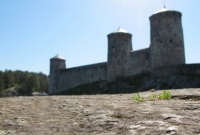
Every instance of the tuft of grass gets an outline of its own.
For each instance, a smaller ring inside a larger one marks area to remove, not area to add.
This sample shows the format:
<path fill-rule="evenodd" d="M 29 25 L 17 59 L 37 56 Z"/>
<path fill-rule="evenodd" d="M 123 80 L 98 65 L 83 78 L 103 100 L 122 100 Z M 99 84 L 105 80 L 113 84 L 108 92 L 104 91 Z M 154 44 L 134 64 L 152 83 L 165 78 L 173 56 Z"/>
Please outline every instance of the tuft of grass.
<path fill-rule="evenodd" d="M 165 89 L 162 94 L 159 95 L 158 99 L 163 100 L 168 100 L 172 98 L 172 96 L 171 92 L 167 92 Z"/>
<path fill-rule="evenodd" d="M 150 96 L 150 100 L 154 101 L 155 100 L 157 99 L 157 95 L 155 94 L 153 94 Z"/>
<path fill-rule="evenodd" d="M 144 100 L 145 102 L 144 97 L 141 97 L 139 91 L 137 95 L 132 97 L 133 99 L 139 102 L 144 102 Z"/>

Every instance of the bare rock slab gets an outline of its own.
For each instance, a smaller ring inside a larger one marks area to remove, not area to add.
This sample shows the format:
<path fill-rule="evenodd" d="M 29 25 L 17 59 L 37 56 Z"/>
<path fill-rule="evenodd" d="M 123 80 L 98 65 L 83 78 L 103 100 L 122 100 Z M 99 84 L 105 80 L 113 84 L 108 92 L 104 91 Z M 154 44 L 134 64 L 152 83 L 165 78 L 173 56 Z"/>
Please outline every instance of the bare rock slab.
<path fill-rule="evenodd" d="M 165 134 L 181 134 L 185 135 L 192 134 L 200 134 L 200 100 L 198 94 L 200 98 L 200 89 L 183 89 L 181 90 L 168 90 L 173 94 L 175 98 L 170 100 L 160 100 L 152 101 L 148 100 L 152 93 L 155 94 L 159 94 L 163 91 L 147 92 L 142 92 L 139 94 L 147 100 L 144 102 L 136 102 L 131 97 L 137 93 L 127 94 L 103 95 L 98 95 L 66 96 L 26 97 L 0 98 L 0 135 L 8 134 L 19 135 L 26 134 L 35 135 L 41 134 L 43 135 L 56 134 L 54 135 L 68 134 L 77 135 L 75 134 L 85 135 L 91 134 L 108 135 L 121 134 L 125 135 L 144 134 L 152 134 L 156 135 Z"/>

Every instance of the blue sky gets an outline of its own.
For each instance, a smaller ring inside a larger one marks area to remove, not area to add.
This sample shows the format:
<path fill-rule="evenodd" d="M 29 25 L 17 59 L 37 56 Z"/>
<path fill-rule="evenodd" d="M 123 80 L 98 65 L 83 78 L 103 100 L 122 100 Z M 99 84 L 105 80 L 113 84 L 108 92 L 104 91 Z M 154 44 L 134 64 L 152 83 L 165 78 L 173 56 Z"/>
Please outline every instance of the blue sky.
<path fill-rule="evenodd" d="M 42 72 L 49 75 L 49 59 L 56 55 L 58 53 L 65 58 L 67 67 L 73 67 L 95 63 L 103 62 L 107 61 L 107 35 L 113 31 L 120 27 L 130 32 L 133 36 L 132 38 L 133 50 L 137 50 L 149 47 L 150 43 L 150 32 L 149 17 L 155 12 L 163 7 L 163 0 L 0 0 L 0 70 L 10 69 L 37 72 Z M 186 63 L 200 63 L 200 44 L 198 40 L 200 37 L 200 12 L 199 10 L 200 0 L 165 0 L 166 6 L 167 8 L 179 11 L 183 14 L 182 21 L 184 33 L 184 37 L 186 58 Z"/>

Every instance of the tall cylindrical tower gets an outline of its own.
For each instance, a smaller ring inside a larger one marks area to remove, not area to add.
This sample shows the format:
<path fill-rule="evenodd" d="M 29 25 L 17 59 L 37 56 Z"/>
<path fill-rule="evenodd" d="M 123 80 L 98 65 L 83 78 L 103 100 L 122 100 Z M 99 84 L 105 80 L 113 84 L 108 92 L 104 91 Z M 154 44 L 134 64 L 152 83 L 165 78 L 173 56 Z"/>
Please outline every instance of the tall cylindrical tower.
<path fill-rule="evenodd" d="M 56 56 L 50 59 L 50 68 L 49 83 L 49 88 L 48 90 L 49 94 L 52 94 L 57 92 L 58 90 L 59 73 L 60 68 L 61 69 L 65 69 L 66 67 L 65 63 L 65 59 L 58 55 L 56 55 Z"/>
<path fill-rule="evenodd" d="M 130 52 L 132 49 L 132 43 L 131 41 L 132 35 L 126 31 L 120 28 L 118 30 L 112 33 L 111 33 L 107 36 L 108 38 L 108 56 L 107 73 L 107 80 L 110 81 L 115 81 L 116 78 L 120 76 L 126 76 L 129 64 L 128 62 L 130 54 Z"/>
<path fill-rule="evenodd" d="M 182 15 L 180 12 L 163 8 L 151 16 L 150 17 L 151 35 L 151 43 L 150 47 L 151 55 L 151 68 L 153 69 L 165 67 L 169 67 L 175 65 L 181 64 L 185 64 L 185 60 L 184 41 L 182 23 L 181 19 Z"/>

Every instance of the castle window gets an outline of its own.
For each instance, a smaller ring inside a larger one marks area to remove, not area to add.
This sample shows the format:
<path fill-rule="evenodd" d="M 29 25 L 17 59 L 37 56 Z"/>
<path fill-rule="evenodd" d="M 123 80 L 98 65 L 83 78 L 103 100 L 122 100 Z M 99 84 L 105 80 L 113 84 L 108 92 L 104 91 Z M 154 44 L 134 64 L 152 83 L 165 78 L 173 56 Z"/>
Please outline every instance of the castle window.
<path fill-rule="evenodd" d="M 162 44 L 163 42 L 161 39 L 160 43 Z"/>
<path fill-rule="evenodd" d="M 93 75 L 91 75 L 91 78 L 93 78 Z"/>
<path fill-rule="evenodd" d="M 55 82 L 53 85 L 55 86 Z"/>
<path fill-rule="evenodd" d="M 177 20 L 178 19 L 174 19 L 175 23 Z"/>
<path fill-rule="evenodd" d="M 172 39 L 171 38 L 170 43 L 172 43 Z"/>
<path fill-rule="evenodd" d="M 101 80 L 101 78 L 98 79 Z"/>
<path fill-rule="evenodd" d="M 173 35 L 176 37 L 176 34 Z"/>

